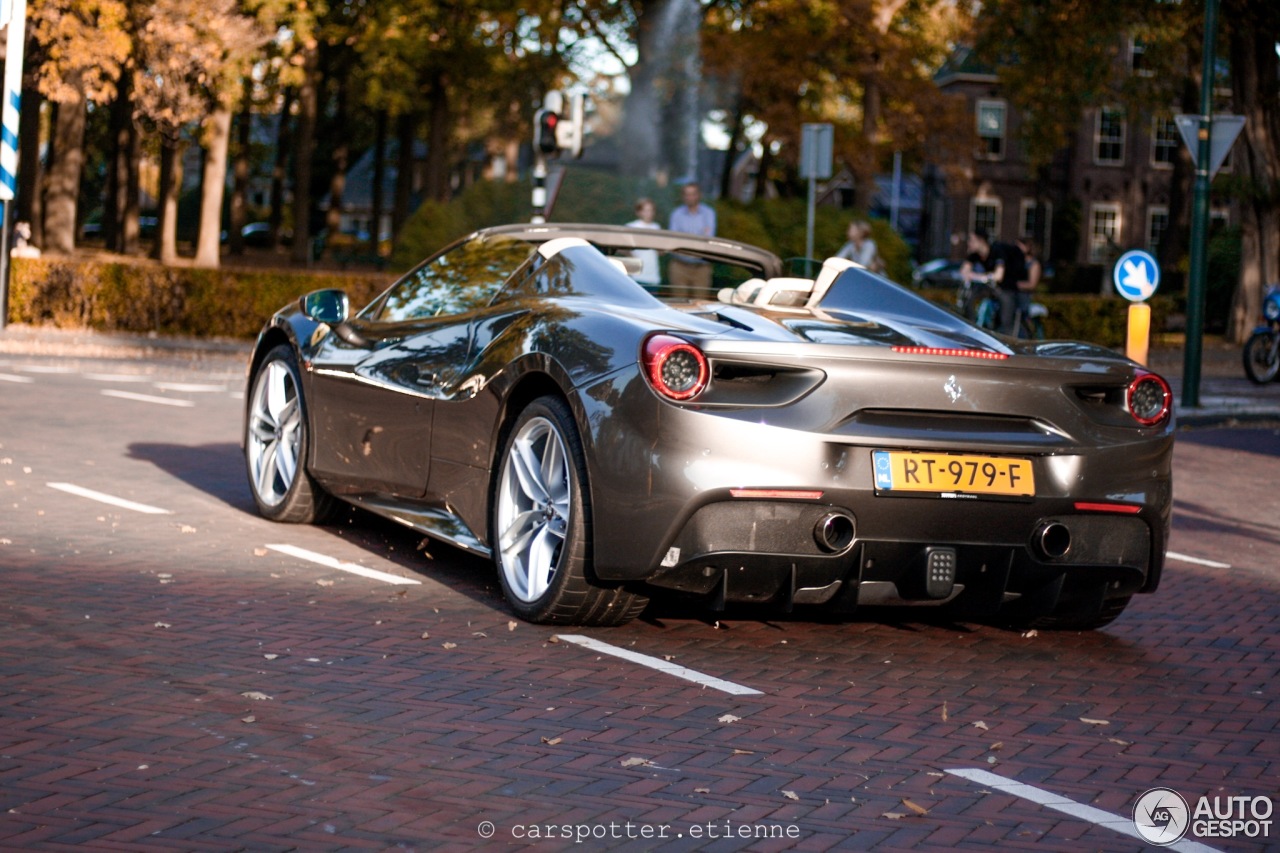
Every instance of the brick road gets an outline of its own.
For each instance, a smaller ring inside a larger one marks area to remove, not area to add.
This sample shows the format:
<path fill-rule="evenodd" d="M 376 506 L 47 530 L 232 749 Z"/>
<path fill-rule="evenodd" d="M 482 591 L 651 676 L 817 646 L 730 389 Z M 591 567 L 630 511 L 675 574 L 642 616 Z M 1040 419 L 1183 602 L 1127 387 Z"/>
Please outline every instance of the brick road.
<path fill-rule="evenodd" d="M 760 695 L 730 696 L 561 641 L 548 629 L 511 621 L 488 564 L 361 514 L 325 528 L 275 526 L 254 515 L 239 462 L 236 366 L 76 363 L 68 375 L 22 372 L 47 361 L 10 358 L 0 371 L 34 380 L 2 387 L 0 398 L 0 607 L 0 848 L 45 850 L 593 849 L 817 850 L 851 848 L 1142 849 L 1134 839 L 946 773 L 958 767 L 988 770 L 1127 818 L 1142 791 L 1164 785 L 1186 795 L 1277 795 L 1280 578 L 1273 483 L 1280 477 L 1280 435 L 1271 429 L 1185 432 L 1179 442 L 1176 531 L 1170 550 L 1231 569 L 1173 560 L 1159 594 L 1139 597 L 1119 621 L 1101 632 L 1027 635 L 976 625 L 905 621 L 828 624 L 800 615 L 738 611 L 713 619 L 660 600 L 636 624 L 583 634 L 760 690 Z M 101 397 L 88 372 L 144 371 L 148 390 L 196 404 L 179 410 Z M 422 583 L 395 587 L 312 564 L 266 548 L 284 542 Z M 49 481 L 66 481 L 168 509 L 171 515 L 142 515 L 49 489 Z M 604 827 L 613 822 L 624 838 L 527 842 L 528 827 Z M 693 839 L 694 826 L 721 833 L 759 825 L 795 830 L 791 840 Z M 161 381 L 225 383 L 225 393 L 156 392 Z M 627 824 L 665 826 L 684 837 L 625 839 Z M 1217 849 L 1258 849 L 1260 841 L 1204 839 Z M 476 832 L 483 820 L 495 825 L 488 842 Z"/>

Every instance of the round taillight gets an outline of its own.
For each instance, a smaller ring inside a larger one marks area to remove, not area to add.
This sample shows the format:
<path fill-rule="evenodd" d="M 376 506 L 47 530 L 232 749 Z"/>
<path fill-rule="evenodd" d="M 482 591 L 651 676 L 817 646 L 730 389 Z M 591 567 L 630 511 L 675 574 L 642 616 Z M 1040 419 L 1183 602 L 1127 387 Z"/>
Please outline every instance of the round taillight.
<path fill-rule="evenodd" d="M 1126 398 L 1130 413 L 1138 423 L 1144 426 L 1153 426 L 1164 420 L 1169 414 L 1172 403 L 1172 393 L 1169 385 L 1159 375 L 1144 372 L 1139 374 L 1129 385 Z"/>
<path fill-rule="evenodd" d="M 670 335 L 657 334 L 647 339 L 643 348 L 642 359 L 645 373 L 652 387 L 660 394 L 672 400 L 687 401 L 701 393 L 707 384 L 709 369 L 705 356 L 698 348 L 688 342 Z"/>

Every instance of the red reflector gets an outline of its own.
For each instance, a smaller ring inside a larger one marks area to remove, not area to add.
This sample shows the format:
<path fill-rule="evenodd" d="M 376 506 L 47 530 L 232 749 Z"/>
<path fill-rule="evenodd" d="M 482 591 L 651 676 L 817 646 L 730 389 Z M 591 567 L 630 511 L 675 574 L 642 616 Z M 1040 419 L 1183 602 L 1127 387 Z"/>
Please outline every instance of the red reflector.
<path fill-rule="evenodd" d="M 1085 511 L 1106 512 L 1128 514 L 1136 514 L 1141 511 L 1141 507 L 1136 505 L 1126 504 L 1081 502 L 1076 502 L 1074 507 L 1078 510 Z"/>
<path fill-rule="evenodd" d="M 1008 358 L 1008 354 L 1002 353 L 978 350 L 953 348 L 941 348 L 917 346 L 899 346 L 892 346 L 893 352 L 912 355 L 921 355 L 974 358 L 988 360 L 1003 360 Z"/>
<path fill-rule="evenodd" d="M 824 493 L 820 490 L 792 490 L 770 489 L 730 489 L 730 496 L 736 498 L 815 500 L 821 499 Z"/>

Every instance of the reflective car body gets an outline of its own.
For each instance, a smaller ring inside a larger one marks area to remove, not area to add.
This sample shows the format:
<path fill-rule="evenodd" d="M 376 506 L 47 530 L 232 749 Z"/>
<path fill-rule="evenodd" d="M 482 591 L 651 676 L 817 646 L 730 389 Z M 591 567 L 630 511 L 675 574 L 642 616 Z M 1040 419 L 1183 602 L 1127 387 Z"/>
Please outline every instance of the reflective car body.
<path fill-rule="evenodd" d="M 276 314 L 262 332 L 251 363 L 246 442 L 255 494 L 267 515 L 280 518 L 297 490 L 272 468 L 272 441 L 294 441 L 300 474 L 319 494 L 332 495 L 498 561 L 501 569 L 512 540 L 529 525 L 520 559 L 548 567 L 532 589 L 506 589 L 518 613 L 540 621 L 617 622 L 635 614 L 655 587 L 705 596 L 708 608 L 739 602 L 826 606 L 943 605 L 972 616 L 1052 627 L 1090 627 L 1111 621 L 1134 594 L 1157 589 L 1170 525 L 1173 422 L 1167 384 L 1104 347 L 1068 342 L 1018 342 L 997 337 L 849 262 L 828 261 L 816 281 L 782 278 L 776 256 L 729 241 L 603 225 L 506 226 L 475 233 L 425 262 L 352 317 L 335 292 L 316 293 Z M 718 298 L 660 301 L 628 277 L 616 256 L 644 247 L 705 259 L 734 276 Z M 529 607 L 573 550 L 585 585 L 629 596 L 626 615 Z M 302 440 L 261 423 L 275 419 L 263 365 L 294 358 Z M 519 459 L 525 437 L 544 482 Z"/>

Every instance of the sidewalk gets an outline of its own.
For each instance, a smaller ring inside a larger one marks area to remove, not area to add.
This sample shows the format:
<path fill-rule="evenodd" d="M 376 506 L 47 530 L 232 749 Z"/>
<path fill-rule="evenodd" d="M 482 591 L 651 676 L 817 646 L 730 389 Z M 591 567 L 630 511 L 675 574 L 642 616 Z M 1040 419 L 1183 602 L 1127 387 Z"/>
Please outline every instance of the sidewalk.
<path fill-rule="evenodd" d="M 1167 337 L 1163 346 L 1151 350 L 1149 366 L 1168 380 L 1173 390 L 1179 426 L 1207 426 L 1236 423 L 1280 422 L 1280 380 L 1260 387 L 1247 380 L 1242 366 L 1241 348 L 1216 338 L 1205 338 L 1202 355 L 1199 406 L 1188 408 L 1181 405 L 1184 351 L 1179 340 Z M 14 324 L 0 332 L 0 354 L 22 354 L 90 358 L 132 359 L 137 358 L 195 361 L 228 361 L 244 363 L 251 350 L 252 342 L 232 339 L 199 339 L 72 330 Z"/>

